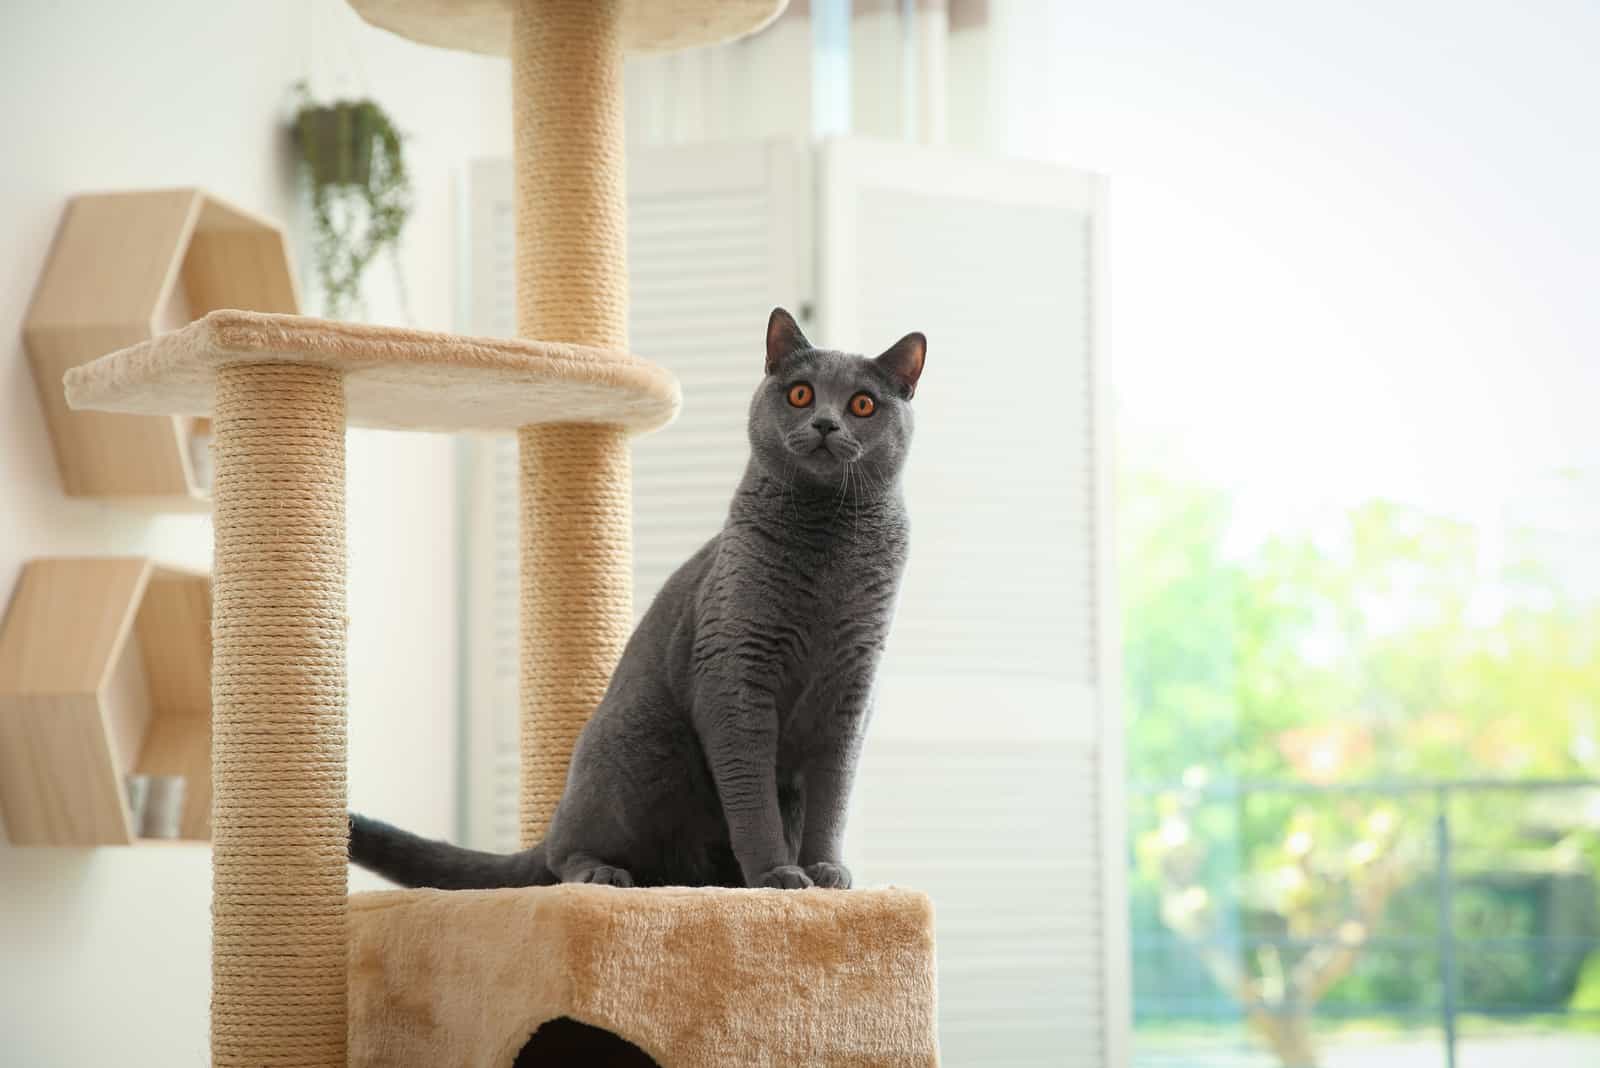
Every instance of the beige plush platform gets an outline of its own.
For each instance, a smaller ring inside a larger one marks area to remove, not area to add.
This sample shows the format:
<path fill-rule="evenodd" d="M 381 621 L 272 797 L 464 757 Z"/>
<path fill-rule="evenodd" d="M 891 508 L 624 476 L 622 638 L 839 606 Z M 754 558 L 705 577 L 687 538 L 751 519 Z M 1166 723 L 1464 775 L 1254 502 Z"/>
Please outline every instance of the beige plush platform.
<path fill-rule="evenodd" d="M 352 425 L 421 430 L 506 430 L 539 423 L 606 423 L 641 432 L 657 429 L 675 417 L 681 396 L 675 378 L 662 367 L 630 355 L 581 346 L 506 339 L 475 338 L 399 328 L 342 323 L 301 316 L 221 310 L 185 326 L 68 371 L 64 378 L 69 407 L 129 413 L 204 416 L 213 410 L 215 368 L 230 362 L 290 362 L 324 366 L 343 371 L 348 419 Z"/>
<path fill-rule="evenodd" d="M 624 890 L 583 885 L 491 891 L 397 891 L 352 895 L 349 982 L 350 1065 L 394 1068 L 410 1066 L 506 1068 L 539 1024 L 562 1015 L 609 1030 L 637 1045 L 667 1068 L 782 1066 L 927 1066 L 937 1064 L 932 910 L 924 894 L 901 890 L 804 891 L 691 889 Z"/>
<path fill-rule="evenodd" d="M 719 43 L 755 32 L 774 20 L 785 8 L 789 0 L 623 0 L 622 44 L 630 52 L 662 52 Z M 505 55 L 509 52 L 513 0 L 350 0 L 352 7 L 371 24 L 425 44 L 492 55 Z"/>

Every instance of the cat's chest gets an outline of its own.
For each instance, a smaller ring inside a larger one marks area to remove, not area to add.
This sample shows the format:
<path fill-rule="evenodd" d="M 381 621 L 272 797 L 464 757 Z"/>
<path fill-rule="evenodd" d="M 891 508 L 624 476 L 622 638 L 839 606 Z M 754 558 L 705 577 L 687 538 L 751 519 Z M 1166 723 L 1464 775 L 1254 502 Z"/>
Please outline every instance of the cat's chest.
<path fill-rule="evenodd" d="M 873 570 L 852 570 L 840 576 L 842 588 L 820 598 L 800 625 L 803 636 L 771 666 L 778 684 L 775 696 L 782 748 L 788 762 L 801 758 L 840 732 L 855 733 L 862 728 L 873 680 L 889 629 L 893 602 L 873 591 Z"/>
<path fill-rule="evenodd" d="M 888 628 L 903 568 L 905 541 L 903 527 L 889 524 L 869 537 L 840 537 L 822 541 L 772 537 L 765 530 L 733 528 L 728 533 L 711 577 L 709 610 L 701 620 L 701 638 L 759 650 L 761 667 L 789 693 L 808 678 L 848 673 L 876 656 Z"/>
<path fill-rule="evenodd" d="M 780 623 L 808 636 L 807 646 L 818 654 L 849 647 L 853 633 L 885 624 L 896 593 L 900 568 L 898 555 L 875 547 L 850 545 L 826 551 L 790 551 L 781 562 L 779 583 L 757 608 L 757 615 L 772 623 Z M 752 561 L 751 567 L 773 568 L 773 561 Z"/>
<path fill-rule="evenodd" d="M 896 559 L 859 553 L 838 553 L 808 562 L 807 581 L 798 584 L 791 596 L 766 606 L 761 623 L 774 633 L 791 635 L 791 640 L 778 644 L 782 652 L 772 666 L 783 682 L 782 692 L 792 704 L 818 700 L 828 703 L 830 690 L 873 670 L 888 634 L 900 570 Z"/>

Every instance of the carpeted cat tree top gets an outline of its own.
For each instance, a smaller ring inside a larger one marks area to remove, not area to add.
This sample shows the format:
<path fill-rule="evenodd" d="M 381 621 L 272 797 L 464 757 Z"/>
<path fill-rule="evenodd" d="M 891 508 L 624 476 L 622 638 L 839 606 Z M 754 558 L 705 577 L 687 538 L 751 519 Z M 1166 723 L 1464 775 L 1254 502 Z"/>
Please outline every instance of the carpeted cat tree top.
<path fill-rule="evenodd" d="M 677 385 L 663 369 L 628 354 L 621 65 L 625 49 L 657 50 L 711 43 L 754 31 L 782 12 L 783 0 L 351 0 L 364 19 L 422 42 L 511 56 L 517 164 L 518 342 L 226 311 L 69 372 L 65 384 L 72 407 L 214 417 L 212 1062 L 217 1066 L 506 1066 L 540 1023 L 563 1015 L 616 1032 L 665 1065 L 929 1065 L 937 1062 L 931 906 L 910 891 L 640 890 L 569 886 L 474 892 L 401 891 L 347 896 L 344 436 L 347 423 L 415 429 L 516 428 L 521 456 L 522 684 L 522 838 L 538 841 L 560 794 L 576 736 L 601 695 L 632 626 L 628 434 L 658 427 L 676 412 Z"/>

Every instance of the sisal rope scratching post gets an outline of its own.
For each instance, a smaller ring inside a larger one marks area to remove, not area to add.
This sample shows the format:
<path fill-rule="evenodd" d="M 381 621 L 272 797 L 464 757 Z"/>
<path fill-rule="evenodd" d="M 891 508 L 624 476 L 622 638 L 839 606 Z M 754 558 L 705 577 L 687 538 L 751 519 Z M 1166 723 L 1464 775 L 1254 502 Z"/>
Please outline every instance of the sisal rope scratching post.
<path fill-rule="evenodd" d="M 340 372 L 315 366 L 247 362 L 218 368 L 215 389 L 215 562 L 213 584 L 213 828 L 212 1063 L 219 1066 L 344 1065 L 346 1057 L 346 823 L 345 400 Z"/>
<path fill-rule="evenodd" d="M 511 15 L 517 216 L 518 330 L 526 338 L 588 345 L 621 353 L 627 349 L 626 220 L 622 91 L 622 0 L 517 0 Z M 602 696 L 631 629 L 630 467 L 626 433 L 619 425 L 552 424 L 521 427 L 521 837 L 526 846 L 541 840 L 563 789 L 576 737 Z"/>

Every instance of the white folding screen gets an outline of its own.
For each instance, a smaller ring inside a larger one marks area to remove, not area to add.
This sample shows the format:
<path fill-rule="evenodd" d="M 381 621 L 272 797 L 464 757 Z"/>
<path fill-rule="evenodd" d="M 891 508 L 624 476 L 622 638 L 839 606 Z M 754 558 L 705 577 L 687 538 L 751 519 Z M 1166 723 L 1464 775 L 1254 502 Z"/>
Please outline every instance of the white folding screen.
<path fill-rule="evenodd" d="M 459 837 L 465 844 L 486 849 L 514 849 L 518 844 L 519 697 L 518 461 L 514 436 L 463 435 L 459 474 L 461 505 L 461 640 L 462 702 Z M 470 335 L 510 337 L 516 333 L 513 174 L 509 159 L 472 161 L 462 178 L 460 193 L 462 244 L 457 330 Z"/>
<path fill-rule="evenodd" d="M 942 1043 L 950 1064 L 1099 1066 L 1125 1064 L 1126 962 L 1117 651 L 1110 589 L 1108 443 L 1096 314 L 1103 221 L 1101 183 L 1095 177 L 1054 167 L 976 158 L 923 147 L 846 139 L 824 145 L 819 164 L 819 333 L 832 345 L 875 352 L 912 327 L 929 335 L 929 355 L 915 402 L 917 433 L 905 482 L 912 524 L 910 563 L 885 664 L 850 823 L 852 855 L 866 880 L 919 886 L 933 895 L 938 915 Z"/>
<path fill-rule="evenodd" d="M 1110 595 L 1108 447 L 1096 313 L 1103 218 L 1098 180 L 1058 168 L 973 159 L 932 149 L 842 139 L 813 152 L 777 142 L 631 150 L 629 199 L 632 347 L 680 377 L 685 407 L 677 424 L 634 445 L 636 610 L 641 613 L 669 573 L 717 530 L 747 453 L 744 412 L 760 371 L 765 316 L 774 303 L 813 313 L 803 324 L 816 342 L 872 354 L 913 328 L 930 336 L 928 367 L 915 404 L 919 424 L 906 486 L 913 522 L 911 559 L 850 817 L 849 859 L 862 883 L 916 886 L 932 893 L 938 914 L 942 1039 L 946 1064 L 1115 1066 L 1126 1063 L 1126 940 L 1114 603 Z M 516 687 L 515 458 L 511 443 L 475 443 L 466 470 L 466 838 L 501 849 L 515 844 Z M 467 184 L 466 330 L 509 334 L 512 324 L 510 170 L 501 162 L 473 166 Z"/>
<path fill-rule="evenodd" d="M 751 393 L 763 374 L 765 326 L 772 307 L 782 304 L 797 310 L 810 303 L 809 190 L 804 153 L 785 142 L 758 143 L 635 150 L 630 158 L 629 199 L 630 336 L 634 350 L 669 368 L 679 378 L 685 400 L 679 418 L 665 430 L 637 441 L 634 450 L 634 505 L 635 611 L 641 615 L 669 575 L 719 529 L 747 457 L 746 416 Z"/>

